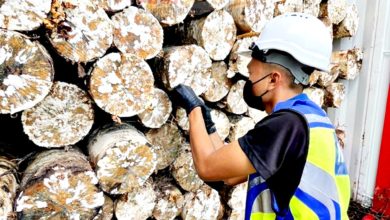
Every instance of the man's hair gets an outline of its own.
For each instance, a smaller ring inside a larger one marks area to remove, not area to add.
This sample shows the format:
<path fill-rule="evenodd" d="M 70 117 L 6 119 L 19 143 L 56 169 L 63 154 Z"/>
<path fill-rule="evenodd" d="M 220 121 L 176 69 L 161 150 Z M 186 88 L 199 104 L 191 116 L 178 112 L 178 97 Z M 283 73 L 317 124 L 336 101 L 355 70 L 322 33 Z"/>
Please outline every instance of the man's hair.
<path fill-rule="evenodd" d="M 297 84 L 293 81 L 295 81 L 295 78 L 289 70 L 281 65 L 272 63 L 266 63 L 268 66 L 268 68 L 275 69 L 279 72 L 283 74 L 287 80 L 289 88 L 292 89 L 297 90 L 295 89 L 302 90 L 303 90 L 303 85 L 299 83 L 300 84 Z"/>

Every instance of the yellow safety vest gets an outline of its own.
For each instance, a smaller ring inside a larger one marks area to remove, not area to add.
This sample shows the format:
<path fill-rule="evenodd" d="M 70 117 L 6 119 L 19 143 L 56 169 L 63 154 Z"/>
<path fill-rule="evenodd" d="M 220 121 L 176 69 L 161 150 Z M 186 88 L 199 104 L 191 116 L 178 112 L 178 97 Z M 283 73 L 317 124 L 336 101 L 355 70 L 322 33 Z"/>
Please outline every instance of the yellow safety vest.
<path fill-rule="evenodd" d="M 283 109 L 289 109 L 299 113 L 305 117 L 309 127 L 309 146 L 307 159 L 299 185 L 290 201 L 289 210 L 279 210 L 278 205 L 272 193 L 265 182 L 258 173 L 252 174 L 249 177 L 245 218 L 247 220 L 293 219 L 316 220 L 348 219 L 347 212 L 350 196 L 350 182 L 346 167 L 340 147 L 338 143 L 334 128 L 326 114 L 322 109 L 315 104 L 304 94 L 301 94 L 284 102 L 278 103 L 273 112 Z"/>

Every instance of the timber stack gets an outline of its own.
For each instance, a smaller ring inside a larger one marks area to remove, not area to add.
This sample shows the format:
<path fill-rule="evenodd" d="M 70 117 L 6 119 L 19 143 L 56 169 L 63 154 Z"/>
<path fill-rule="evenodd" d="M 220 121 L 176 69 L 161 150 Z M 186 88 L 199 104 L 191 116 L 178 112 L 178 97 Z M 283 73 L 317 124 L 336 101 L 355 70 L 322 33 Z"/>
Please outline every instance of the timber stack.
<path fill-rule="evenodd" d="M 248 48 L 260 33 L 265 24 L 275 16 L 288 12 L 303 12 L 319 17 L 329 29 L 334 41 L 355 36 L 358 28 L 358 13 L 356 5 L 345 0 L 174 0 L 161 1 L 99 0 L 2 0 L 0 7 L 0 219 L 165 219 L 242 219 L 245 205 L 246 183 L 233 187 L 225 187 L 218 192 L 210 187 L 200 179 L 193 163 L 188 134 L 188 114 L 173 101 L 169 92 L 179 84 L 189 85 L 211 109 L 211 117 L 221 138 L 227 143 L 238 140 L 267 114 L 247 106 L 243 98 L 244 84 L 249 75 L 246 67 L 250 60 L 238 52 Z M 346 94 L 345 82 L 359 77 L 363 54 L 359 47 L 334 51 L 329 72 L 316 71 L 311 75 L 309 86 L 303 91 L 324 109 L 341 107 Z"/>

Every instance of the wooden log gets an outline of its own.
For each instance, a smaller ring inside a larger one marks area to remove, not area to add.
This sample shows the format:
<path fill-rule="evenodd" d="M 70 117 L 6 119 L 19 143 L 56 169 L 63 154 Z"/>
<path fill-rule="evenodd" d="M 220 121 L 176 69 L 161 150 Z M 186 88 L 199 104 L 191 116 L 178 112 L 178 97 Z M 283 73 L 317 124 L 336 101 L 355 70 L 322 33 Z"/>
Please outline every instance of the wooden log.
<path fill-rule="evenodd" d="M 330 71 L 334 74 L 338 74 L 340 78 L 342 78 L 352 80 L 356 78 L 360 71 L 362 66 L 363 54 L 360 48 L 355 48 L 353 49 L 341 51 L 336 51 L 332 53 L 331 61 L 333 65 Z"/>
<path fill-rule="evenodd" d="M 110 53 L 97 61 L 90 73 L 91 77 L 89 83 L 89 91 L 96 104 L 105 111 L 113 115 L 124 117 L 130 117 L 138 114 L 144 111 L 150 104 L 153 98 L 154 86 L 154 78 L 151 69 L 145 61 L 130 54 Z"/>
<path fill-rule="evenodd" d="M 149 179 L 142 187 L 137 190 L 123 195 L 116 201 L 115 210 L 115 215 L 118 220 L 123 220 L 136 219 L 143 220 L 151 217 L 155 206 L 156 194 L 154 190 L 153 182 Z"/>
<path fill-rule="evenodd" d="M 229 2 L 229 0 L 206 0 L 206 1 L 213 9 L 218 10 L 223 9 Z M 204 2 L 204 0 L 196 0 L 195 4 L 197 4 L 199 2 Z"/>
<path fill-rule="evenodd" d="M 51 43 L 58 53 L 65 58 L 74 62 L 79 62 L 84 63 L 89 62 L 98 58 L 105 54 L 107 50 L 111 45 L 113 40 L 113 31 L 111 21 L 103 9 L 89 0 L 78 1 L 72 0 L 53 0 L 52 3 L 51 11 L 48 18 L 45 22 L 45 25 L 48 31 L 48 36 Z"/>
<path fill-rule="evenodd" d="M 229 216 L 228 220 L 239 220 L 244 219 L 245 215 L 245 208 L 247 192 L 247 182 L 245 182 L 235 186 L 231 191 L 230 198 L 228 202 L 229 206 L 232 210 Z"/>
<path fill-rule="evenodd" d="M 232 85 L 232 83 L 228 77 L 227 76 L 227 66 L 225 62 L 221 61 L 219 62 L 215 62 L 212 64 L 211 71 L 211 75 L 209 87 L 207 89 L 202 95 L 203 98 L 207 101 L 211 102 L 215 102 L 219 101 L 225 97 L 228 93 Z"/>
<path fill-rule="evenodd" d="M 157 220 L 172 220 L 179 216 L 182 210 L 184 203 L 184 197 L 180 190 L 173 184 L 171 179 L 164 177 L 159 177 L 155 182 L 155 190 L 157 194 L 156 204 L 153 211 L 153 217 Z"/>
<path fill-rule="evenodd" d="M 183 22 L 183 21 L 190 11 L 193 5 L 195 0 L 179 0 L 181 1 L 171 0 L 161 1 L 137 0 L 137 4 L 142 6 L 146 10 L 153 14 L 159 21 L 162 25 L 167 26 L 171 26 Z"/>
<path fill-rule="evenodd" d="M 324 103 L 325 106 L 330 107 L 335 107 L 337 108 L 341 106 L 341 104 L 345 97 L 345 86 L 341 83 L 332 83 L 330 86 L 326 87 Z"/>
<path fill-rule="evenodd" d="M 0 156 L 0 219 L 14 219 L 15 215 L 13 211 L 14 201 L 17 189 L 18 189 L 18 184 L 16 176 L 17 168 L 16 164 L 6 157 Z"/>
<path fill-rule="evenodd" d="M 147 140 L 143 133 L 137 130 L 132 126 L 123 122 L 122 124 L 108 125 L 93 132 L 90 139 L 87 147 L 89 152 L 91 162 L 93 165 L 100 183 L 101 188 L 106 192 L 112 194 L 121 194 L 133 191 L 142 186 L 154 171 L 157 163 L 156 155 Z"/>
<path fill-rule="evenodd" d="M 107 12 L 109 13 L 113 13 L 119 11 L 120 11 L 130 6 L 132 2 L 131 0 L 97 0 L 97 4 Z"/>
<path fill-rule="evenodd" d="M 253 31 L 254 32 L 261 32 L 262 29 L 267 22 L 268 21 L 273 18 L 274 13 L 275 5 L 273 0 L 231 0 L 226 7 L 226 9 L 233 17 L 238 29 L 244 33 Z"/>
<path fill-rule="evenodd" d="M 262 120 L 262 119 L 268 115 L 265 111 L 261 111 L 257 109 L 253 108 L 252 108 L 248 106 L 248 108 L 247 115 L 254 120 L 255 123 L 257 123 Z"/>
<path fill-rule="evenodd" d="M 51 6 L 51 1 L 39 0 L 34 1 L 16 0 L 4 0 L 0 2 L 0 27 L 6 29 L 10 30 L 25 31 L 31 31 L 36 29 L 42 25 L 44 19 L 46 19 Z"/>
<path fill-rule="evenodd" d="M 223 141 L 229 134 L 230 130 L 230 122 L 226 114 L 222 111 L 214 109 L 213 108 L 210 112 L 210 113 L 212 120 L 215 124 L 216 129 L 218 134 Z"/>
<path fill-rule="evenodd" d="M 158 54 L 162 50 L 163 40 L 163 30 L 157 19 L 151 14 L 142 9 L 140 9 L 132 6 L 118 13 L 111 17 L 113 25 L 113 29 L 114 37 L 113 41 L 115 46 L 123 53 L 131 53 L 142 59 L 148 59 L 152 58 Z"/>
<path fill-rule="evenodd" d="M 91 99 L 86 92 L 74 85 L 62 82 L 55 82 L 48 96 L 46 96 L 44 100 L 34 107 L 24 111 L 21 118 L 24 132 L 28 135 L 29 139 L 39 146 L 48 148 L 57 147 L 62 147 L 72 145 L 78 142 L 88 134 L 94 122 L 94 113 Z"/>
<path fill-rule="evenodd" d="M 303 12 L 304 8 L 304 4 L 303 0 L 278 0 L 275 4 L 275 9 L 274 16 L 276 16 L 289 12 Z"/>
<path fill-rule="evenodd" d="M 34 42 L 28 39 L 28 37 L 17 32 L 0 29 L 0 110 L 0 114 L 12 114 L 32 107 L 41 101 L 49 92 L 52 85 L 54 74 L 53 62 L 52 59 L 44 47 L 37 42 Z"/>
<path fill-rule="evenodd" d="M 101 208 L 98 214 L 94 219 L 95 220 L 109 220 L 113 219 L 114 211 L 114 203 L 112 199 L 106 195 L 104 195 L 104 203 L 102 209 Z"/>
<path fill-rule="evenodd" d="M 321 2 L 320 7 L 320 12 L 319 16 L 322 17 L 328 17 L 330 20 L 332 24 L 339 24 L 346 16 L 347 10 L 347 0 L 329 0 Z"/>
<path fill-rule="evenodd" d="M 252 118 L 244 116 L 230 116 L 229 118 L 231 125 L 231 129 L 230 133 L 228 137 L 229 141 L 232 142 L 239 139 L 240 137 L 244 136 L 247 132 L 255 127 L 255 122 Z"/>
<path fill-rule="evenodd" d="M 169 90 L 180 84 L 184 84 L 190 86 L 194 91 L 197 96 L 205 92 L 209 86 L 210 77 L 211 73 L 210 70 L 212 63 L 206 51 L 202 48 L 196 45 L 186 45 L 184 46 L 177 46 L 166 48 L 163 55 L 161 67 L 157 70 L 165 87 Z"/>
<path fill-rule="evenodd" d="M 338 142 L 341 148 L 344 149 L 346 141 L 346 131 L 345 126 L 342 126 L 338 125 L 335 130 L 336 131 L 336 135 L 338 139 Z"/>
<path fill-rule="evenodd" d="M 334 26 L 333 28 L 333 32 L 334 38 L 339 39 L 337 38 L 351 37 L 356 35 L 358 27 L 359 19 L 358 11 L 357 8 L 356 4 L 352 3 L 348 5 L 346 15 L 346 17 L 339 24 Z"/>
<path fill-rule="evenodd" d="M 307 94 L 310 99 L 319 106 L 323 106 L 324 102 L 325 95 L 325 91 L 322 89 L 314 87 L 308 87 L 303 90 L 303 93 Z"/>
<path fill-rule="evenodd" d="M 320 10 L 320 6 L 321 0 L 303 0 L 303 13 L 311 14 L 312 15 L 316 17 L 320 16 L 319 15 Z"/>
<path fill-rule="evenodd" d="M 339 75 L 339 72 L 337 71 L 333 71 L 327 72 L 315 70 L 310 76 L 309 80 L 309 84 L 312 85 L 317 84 L 321 86 L 322 87 L 326 87 L 330 85 L 331 83 L 335 82 Z"/>
<path fill-rule="evenodd" d="M 187 192 L 184 196 L 185 203 L 181 215 L 182 219 L 221 219 L 220 212 L 222 206 L 219 195 L 217 191 L 211 188 L 204 184 L 201 188 L 194 192 Z"/>
<path fill-rule="evenodd" d="M 184 35 L 187 42 L 194 43 L 204 48 L 205 50 L 213 60 L 218 61 L 224 60 L 229 54 L 231 50 L 236 39 L 236 34 L 237 30 L 233 19 L 231 15 L 224 10 L 216 10 L 205 17 L 191 21 L 188 26 L 189 27 L 184 29 L 185 33 Z"/>
<path fill-rule="evenodd" d="M 177 156 L 179 152 L 181 146 L 184 141 L 184 139 L 180 131 L 177 126 L 173 123 L 166 123 L 161 128 L 157 129 L 153 129 L 149 131 L 145 134 L 147 139 L 152 145 L 152 147 L 157 157 L 157 161 L 156 170 L 164 169 L 173 163 Z"/>
<path fill-rule="evenodd" d="M 189 121 L 188 116 L 185 109 L 180 107 L 176 109 L 175 118 L 175 120 L 180 128 L 185 131 L 189 131 Z"/>
<path fill-rule="evenodd" d="M 139 114 L 138 115 L 143 125 L 150 128 L 158 128 L 162 126 L 168 119 L 172 111 L 172 104 L 168 96 L 163 90 L 156 88 L 155 88 L 153 93 L 153 97 L 152 101 L 149 106 L 146 107 L 146 110 Z"/>
<path fill-rule="evenodd" d="M 238 39 L 235 43 L 230 54 L 229 59 L 229 68 L 227 73 L 227 77 L 230 78 L 235 77 L 236 73 L 240 73 L 242 75 L 249 78 L 249 74 L 247 66 L 249 63 L 251 59 L 250 57 L 244 56 L 238 52 L 248 50 L 249 46 L 258 38 L 256 37 L 246 37 L 244 38 Z"/>
<path fill-rule="evenodd" d="M 55 149 L 42 152 L 30 163 L 24 173 L 20 186 L 20 192 L 15 204 L 19 219 L 92 219 L 97 215 L 104 202 L 104 193 L 97 188 L 98 180 L 87 159 L 80 151 L 73 149 L 67 151 L 63 150 Z"/>
<path fill-rule="evenodd" d="M 196 192 L 203 184 L 203 182 L 199 177 L 196 170 L 194 165 L 190 147 L 189 143 L 185 143 L 182 145 L 182 149 L 180 152 L 178 156 L 170 168 L 172 175 L 175 179 L 177 183 L 181 186 L 181 188 L 187 191 L 194 192 Z"/>
<path fill-rule="evenodd" d="M 245 80 L 238 80 L 237 83 L 232 86 L 226 98 L 227 105 L 226 110 L 231 113 L 238 114 L 243 114 L 248 110 L 248 106 L 244 100 L 243 97 L 243 89 L 245 84 Z"/>

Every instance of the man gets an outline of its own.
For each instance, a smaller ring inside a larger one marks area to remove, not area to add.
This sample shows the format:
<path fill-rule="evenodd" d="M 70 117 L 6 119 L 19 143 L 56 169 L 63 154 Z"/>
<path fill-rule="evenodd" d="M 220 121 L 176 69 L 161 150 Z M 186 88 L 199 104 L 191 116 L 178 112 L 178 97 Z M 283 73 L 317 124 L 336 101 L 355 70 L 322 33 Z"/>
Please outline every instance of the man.
<path fill-rule="evenodd" d="M 333 126 L 323 110 L 302 93 L 303 86 L 308 84 L 309 75 L 315 68 L 326 72 L 329 66 L 332 44 L 329 33 L 323 23 L 313 16 L 299 13 L 289 13 L 274 18 L 264 28 L 258 40 L 256 40 L 250 50 L 252 58 L 248 66 L 250 75 L 244 89 L 244 98 L 249 106 L 265 111 L 269 114 L 244 136 L 233 142 L 225 145 L 218 137 L 207 106 L 195 95 L 191 88 L 181 84 L 173 90 L 177 101 L 189 112 L 190 130 L 190 140 L 195 167 L 200 177 L 206 181 L 217 181 L 222 180 L 232 185 L 248 180 L 245 219 L 348 219 L 347 212 L 350 195 L 350 184 L 346 168 Z"/>

